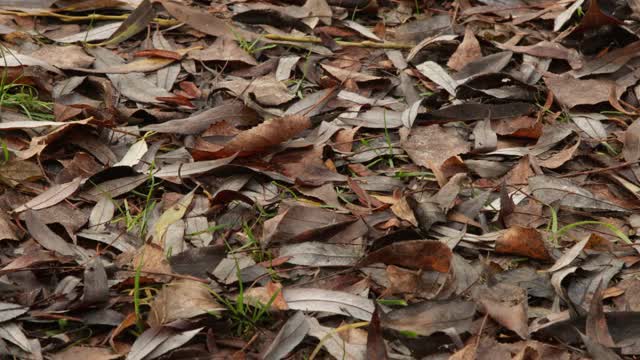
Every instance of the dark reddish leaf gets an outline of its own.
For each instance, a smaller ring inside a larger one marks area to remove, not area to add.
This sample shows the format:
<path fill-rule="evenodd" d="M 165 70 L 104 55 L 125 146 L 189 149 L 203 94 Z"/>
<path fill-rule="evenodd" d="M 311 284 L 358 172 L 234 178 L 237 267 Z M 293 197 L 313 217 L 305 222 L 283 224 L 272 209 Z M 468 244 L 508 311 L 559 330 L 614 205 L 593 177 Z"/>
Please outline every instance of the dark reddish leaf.
<path fill-rule="evenodd" d="M 369 324 L 367 336 L 367 359 L 376 360 L 387 360 L 388 358 L 386 347 L 383 336 L 382 329 L 380 322 L 379 312 L 380 310 L 377 305 L 372 315 L 372 318 Z"/>
<path fill-rule="evenodd" d="M 414 240 L 400 242 L 389 245 L 371 253 L 360 262 L 358 266 L 364 266 L 375 263 L 383 263 L 389 265 L 394 265 L 401 266 L 413 269 L 430 270 L 446 273 L 450 270 L 452 258 L 452 253 L 448 246 L 440 241 L 426 240 Z"/>
<path fill-rule="evenodd" d="M 524 256 L 539 260 L 550 260 L 551 258 L 545 246 L 545 242 L 543 236 L 538 230 L 531 228 L 526 228 L 518 226 L 515 226 L 510 228 L 501 236 L 496 241 L 495 249 L 497 253 Z"/>
<path fill-rule="evenodd" d="M 149 50 L 144 50 L 134 53 L 133 57 L 156 57 L 169 59 L 180 60 L 184 56 L 177 52 L 168 50 L 160 49 L 147 49 Z"/>

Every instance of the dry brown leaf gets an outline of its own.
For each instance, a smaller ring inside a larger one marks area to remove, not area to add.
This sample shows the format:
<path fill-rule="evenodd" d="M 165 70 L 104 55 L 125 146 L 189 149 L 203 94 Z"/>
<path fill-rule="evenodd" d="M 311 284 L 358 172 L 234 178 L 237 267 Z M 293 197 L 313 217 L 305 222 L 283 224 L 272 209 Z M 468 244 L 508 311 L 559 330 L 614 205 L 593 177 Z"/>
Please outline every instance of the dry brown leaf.
<path fill-rule="evenodd" d="M 450 269 L 452 258 L 452 253 L 448 246 L 443 242 L 430 240 L 413 240 L 395 243 L 373 252 L 366 256 L 358 265 L 363 266 L 376 263 L 381 263 L 406 267 L 414 269 L 437 271 L 443 273 L 447 273 Z"/>
<path fill-rule="evenodd" d="M 531 228 L 526 228 L 518 226 L 515 226 L 510 228 L 499 237 L 496 241 L 495 249 L 497 253 L 524 256 L 540 260 L 550 260 L 551 258 L 546 247 L 542 234 L 538 230 Z"/>
<path fill-rule="evenodd" d="M 558 102 L 563 106 L 568 108 L 572 108 L 578 105 L 592 105 L 604 102 L 608 102 L 611 89 L 614 85 L 612 81 L 601 79 L 579 80 L 572 77 L 546 76 L 544 78 L 545 83 L 552 92 Z"/>
<path fill-rule="evenodd" d="M 412 128 L 408 138 L 401 143 L 402 147 L 416 164 L 431 169 L 436 175 L 440 177 L 439 181 L 443 186 L 446 182 L 440 168 L 445 161 L 450 158 L 457 155 L 467 153 L 471 148 L 470 144 L 461 136 L 455 128 L 438 125 L 431 125 L 424 127 L 416 127 Z"/>
<path fill-rule="evenodd" d="M 479 43 L 470 27 L 465 27 L 465 33 L 463 41 L 449 59 L 447 66 L 452 69 L 459 71 L 460 70 L 469 63 L 482 57 L 482 52 Z"/>
<path fill-rule="evenodd" d="M 283 117 L 268 120 L 257 126 L 241 133 L 225 144 L 223 148 L 215 152 L 203 155 L 203 158 L 220 158 L 230 156 L 237 153 L 240 157 L 249 156 L 267 150 L 271 147 L 286 141 L 308 128 L 311 124 L 309 118 L 303 115 L 288 115 Z"/>
<path fill-rule="evenodd" d="M 149 322 L 151 326 L 159 326 L 177 320 L 184 320 L 192 318 L 196 316 L 222 310 L 224 307 L 218 303 L 210 292 L 206 284 L 191 280 L 174 280 L 164 286 L 159 293 L 150 304 L 150 309 Z"/>

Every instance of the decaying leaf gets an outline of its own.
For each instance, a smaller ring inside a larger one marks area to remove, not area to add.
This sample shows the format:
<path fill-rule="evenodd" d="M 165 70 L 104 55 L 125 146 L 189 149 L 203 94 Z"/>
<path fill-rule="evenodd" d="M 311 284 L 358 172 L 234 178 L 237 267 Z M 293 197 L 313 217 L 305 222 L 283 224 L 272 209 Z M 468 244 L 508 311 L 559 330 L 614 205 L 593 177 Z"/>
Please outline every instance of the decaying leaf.
<path fill-rule="evenodd" d="M 175 280 L 165 285 L 150 305 L 151 307 L 149 321 L 152 326 L 159 326 L 177 320 L 184 320 L 192 318 L 199 315 L 220 311 L 223 307 L 218 303 L 210 292 L 206 284 L 190 280 Z"/>
<path fill-rule="evenodd" d="M 365 266 L 369 264 L 380 263 L 397 265 L 415 269 L 426 270 L 432 270 L 444 273 L 449 271 L 451 264 L 451 251 L 447 245 L 441 242 L 429 240 L 415 240 L 411 241 L 406 241 L 393 244 L 371 253 L 360 262 L 358 266 Z"/>

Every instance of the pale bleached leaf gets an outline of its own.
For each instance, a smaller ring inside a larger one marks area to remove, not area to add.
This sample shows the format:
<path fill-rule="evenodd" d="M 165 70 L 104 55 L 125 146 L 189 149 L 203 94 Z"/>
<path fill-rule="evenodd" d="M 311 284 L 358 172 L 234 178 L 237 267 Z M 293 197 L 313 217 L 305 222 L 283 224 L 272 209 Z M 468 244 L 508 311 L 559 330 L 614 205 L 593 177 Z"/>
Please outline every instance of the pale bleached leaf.
<path fill-rule="evenodd" d="M 456 91 L 457 83 L 441 66 L 436 63 L 432 61 L 426 61 L 416 67 L 422 74 L 446 90 L 450 94 L 455 97 Z"/>
<path fill-rule="evenodd" d="M 44 192 L 22 205 L 13 210 L 15 212 L 21 212 L 29 209 L 34 210 L 43 209 L 57 204 L 74 194 L 81 184 L 82 178 L 78 177 L 70 182 L 62 184 L 55 185 L 51 187 Z"/>

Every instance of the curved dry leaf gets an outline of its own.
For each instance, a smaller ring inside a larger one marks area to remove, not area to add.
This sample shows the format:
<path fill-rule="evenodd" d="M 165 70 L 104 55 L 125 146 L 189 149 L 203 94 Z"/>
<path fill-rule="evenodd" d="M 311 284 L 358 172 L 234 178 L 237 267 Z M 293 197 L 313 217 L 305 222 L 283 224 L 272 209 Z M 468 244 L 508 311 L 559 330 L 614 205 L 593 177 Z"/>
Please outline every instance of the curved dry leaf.
<path fill-rule="evenodd" d="M 572 77 L 564 76 L 544 76 L 544 82 L 560 104 L 569 108 L 572 108 L 578 105 L 593 105 L 604 102 L 608 102 L 611 90 L 615 85 L 614 81 L 603 79 L 599 79 L 579 80 Z"/>
<path fill-rule="evenodd" d="M 238 37 L 248 40 L 252 40 L 255 36 L 253 33 L 233 27 L 232 24 L 219 18 L 214 15 L 209 13 L 204 9 L 199 9 L 170 0 L 159 0 L 168 13 L 180 21 L 187 24 L 197 30 L 206 34 L 218 37 L 223 37 L 234 40 Z"/>
<path fill-rule="evenodd" d="M 440 167 L 447 159 L 460 154 L 464 154 L 470 151 L 471 147 L 469 143 L 464 139 L 460 135 L 455 128 L 447 127 L 443 127 L 439 125 L 431 125 L 424 127 L 413 127 L 407 139 L 401 142 L 401 145 L 415 164 L 428 168 L 435 172 L 438 177 L 440 174 Z M 438 181 L 443 182 L 444 178 Z"/>
<path fill-rule="evenodd" d="M 278 360 L 283 358 L 297 346 L 302 341 L 309 331 L 309 326 L 303 312 L 296 312 L 283 326 L 278 333 L 270 345 L 264 353 L 263 360 Z"/>
<path fill-rule="evenodd" d="M 125 360 L 142 360 L 144 359 L 164 342 L 172 335 L 173 331 L 165 327 L 152 327 L 143 332 L 136 340 L 133 344 Z"/>
<path fill-rule="evenodd" d="M 218 122 L 218 121 L 225 120 L 234 124 L 238 123 L 243 125 L 254 124 L 257 116 L 255 111 L 250 109 L 240 102 L 236 101 L 230 101 L 186 118 L 172 120 L 158 124 L 149 125 L 142 128 L 143 131 L 153 131 L 161 133 L 172 133 L 177 134 L 192 135 L 200 133 L 206 130 L 209 126 Z"/>
<path fill-rule="evenodd" d="M 0 302 L 0 322 L 4 322 L 15 318 L 27 312 L 30 308 L 17 304 L 10 303 L 4 302 Z"/>
<path fill-rule="evenodd" d="M 437 84 L 444 89 L 451 95 L 455 97 L 456 95 L 456 88 L 458 84 L 440 65 L 432 61 L 427 61 L 415 67 L 419 71 L 430 80 Z"/>
<path fill-rule="evenodd" d="M 196 188 L 184 196 L 164 212 L 156 222 L 152 231 L 153 243 L 154 243 L 164 248 L 164 236 L 169 226 L 182 218 L 191 204 L 195 193 Z M 165 249 L 169 251 L 171 249 Z"/>
<path fill-rule="evenodd" d="M 202 61 L 217 61 L 242 62 L 251 65 L 258 65 L 254 57 L 250 55 L 237 44 L 237 42 L 231 39 L 223 37 L 218 37 L 214 43 L 210 47 L 200 50 L 195 50 L 188 53 L 187 58 Z M 288 75 L 287 77 L 284 79 L 288 79 Z"/>
<path fill-rule="evenodd" d="M 349 329 L 339 334 L 335 328 L 322 326 L 316 318 L 306 317 L 306 321 L 308 322 L 309 330 L 308 334 L 313 337 L 321 341 L 324 348 L 334 359 L 349 360 L 363 360 L 367 359 L 366 346 L 366 332 L 360 329 Z"/>
<path fill-rule="evenodd" d="M 113 35 L 121 26 L 124 22 L 114 22 L 88 29 L 87 31 L 80 32 L 75 34 L 66 36 L 50 38 L 52 40 L 61 43 L 88 42 L 98 40 L 102 40 L 107 39 Z"/>
<path fill-rule="evenodd" d="M 513 226 L 506 231 L 496 240 L 495 249 L 496 253 L 524 256 L 535 259 L 542 260 L 549 260 L 551 258 L 545 244 L 542 234 L 537 230 L 533 228 L 528 228 L 517 226 Z"/>
<path fill-rule="evenodd" d="M 70 256 L 75 255 L 75 252 L 69 243 L 68 243 L 49 228 L 46 224 L 36 217 L 32 211 L 25 212 L 25 224 L 30 235 L 44 248 L 48 250 L 54 251 L 60 254 Z"/>
<path fill-rule="evenodd" d="M 52 45 L 44 45 L 39 49 L 32 53 L 31 56 L 39 59 L 61 69 L 68 69 L 88 67 L 94 62 L 94 58 L 85 53 L 82 47 L 75 45 L 60 46 Z"/>
<path fill-rule="evenodd" d="M 576 0 L 574 3 L 561 13 L 554 19 L 554 26 L 553 31 L 559 31 L 564 25 L 568 20 L 570 20 L 573 15 L 576 11 L 582 4 L 585 0 Z"/>
<path fill-rule="evenodd" d="M 63 73 L 57 68 L 51 65 L 47 62 L 34 57 L 22 54 L 9 50 L 5 48 L 5 49 L 0 55 L 0 66 L 7 67 L 35 66 L 39 66 L 49 71 L 62 75 Z"/>
<path fill-rule="evenodd" d="M 622 150 L 622 153 L 626 161 L 629 162 L 637 161 L 640 157 L 640 121 L 636 120 L 625 130 L 624 135 L 624 146 Z"/>
<path fill-rule="evenodd" d="M 629 211 L 607 200 L 598 198 L 592 193 L 586 189 L 566 179 L 549 176 L 540 175 L 529 179 L 529 188 L 532 196 L 545 204 L 551 204 L 559 200 L 561 205 L 574 208 L 581 208 L 593 211 L 617 211 L 624 212 Z"/>
<path fill-rule="evenodd" d="M 80 346 L 74 346 L 54 354 L 51 357 L 52 360 L 85 360 L 89 359 L 94 360 L 110 360 L 119 358 L 122 356 L 119 354 L 114 354 L 113 351 L 107 348 L 92 347 Z"/>
<path fill-rule="evenodd" d="M 100 46 L 109 45 L 115 45 L 125 40 L 126 40 L 144 30 L 154 17 L 155 16 L 155 12 L 150 1 L 148 0 L 143 0 L 112 35 L 108 40 L 99 44 Z"/>
<path fill-rule="evenodd" d="M 449 272 L 453 255 L 450 248 L 444 243 L 436 240 L 412 240 L 395 243 L 384 247 L 369 254 L 358 264 L 360 267 L 376 263 L 383 263 L 387 265 L 395 265 L 414 269 L 435 271 L 443 273 Z"/>
<path fill-rule="evenodd" d="M 500 283 L 492 287 L 480 289 L 476 297 L 482 307 L 483 312 L 485 312 L 498 323 L 508 329 L 513 331 L 523 339 L 527 339 L 529 332 L 528 324 L 527 303 L 528 298 L 526 290 L 518 286 L 504 283 Z"/>
<path fill-rule="evenodd" d="M 428 336 L 436 332 L 450 328 L 454 328 L 458 334 L 469 330 L 476 312 L 476 306 L 473 302 L 458 300 L 453 300 L 448 302 L 432 301 L 426 301 L 410 305 L 406 307 L 391 311 L 386 314 L 380 314 L 382 328 L 390 328 L 399 331 L 409 331 L 422 336 Z"/>
<path fill-rule="evenodd" d="M 369 321 L 374 310 L 374 305 L 372 300 L 364 297 L 355 295 L 345 292 L 328 290 L 313 288 L 290 288 L 283 290 L 283 296 L 289 308 L 293 310 L 310 311 L 320 311 L 349 316 L 366 321 Z"/>
<path fill-rule="evenodd" d="M 21 212 L 29 209 L 34 210 L 43 209 L 57 204 L 76 192 L 82 182 L 82 178 L 78 177 L 70 182 L 62 184 L 58 184 L 51 187 L 44 192 L 29 201 L 13 210 L 15 212 Z"/>
<path fill-rule="evenodd" d="M 28 353 L 33 353 L 33 350 L 29 341 L 24 333 L 20 328 L 15 322 L 8 322 L 0 324 L 0 338 L 8 341 L 16 345 L 21 349 Z"/>
<path fill-rule="evenodd" d="M 380 309 L 377 305 L 369 325 L 367 336 L 367 358 L 371 360 L 388 360 L 387 350 L 385 345 L 385 341 L 383 337 L 383 331 L 380 322 Z"/>
<path fill-rule="evenodd" d="M 556 261 L 552 267 L 546 270 L 548 272 L 553 272 L 561 269 L 567 266 L 573 262 L 580 254 L 589 241 L 590 237 L 587 237 L 581 241 L 577 243 L 568 250 L 559 258 Z"/>
<path fill-rule="evenodd" d="M 154 359 L 163 355 L 170 351 L 179 347 L 187 343 L 194 337 L 202 330 L 204 329 L 203 327 L 195 329 L 172 334 L 149 354 L 145 356 L 144 360 L 149 360 Z"/>
<path fill-rule="evenodd" d="M 148 179 L 148 175 L 137 175 L 110 180 L 97 184 L 89 184 L 90 188 L 81 192 L 79 197 L 92 201 L 98 202 L 101 198 L 106 196 L 107 198 L 112 199 L 128 192 L 134 189 L 143 183 Z"/>
<path fill-rule="evenodd" d="M 450 68 L 458 71 L 460 70 L 469 63 L 482 57 L 482 53 L 479 42 L 470 27 L 468 25 L 465 29 L 465 34 L 462 42 L 451 56 L 446 65 Z"/>
<path fill-rule="evenodd" d="M 215 157 L 223 157 L 230 156 L 237 153 L 240 156 L 247 156 L 259 153 L 292 138 L 294 136 L 306 129 L 311 125 L 309 118 L 303 115 L 288 115 L 283 117 L 268 120 L 257 126 L 241 133 L 224 145 L 223 149 L 211 154 Z"/>
<path fill-rule="evenodd" d="M 163 286 L 163 288 L 150 304 L 150 309 L 149 322 L 152 327 L 159 326 L 177 320 L 184 320 L 192 318 L 196 316 L 224 309 L 224 307 L 215 300 L 205 284 L 190 280 L 175 280 Z"/>

